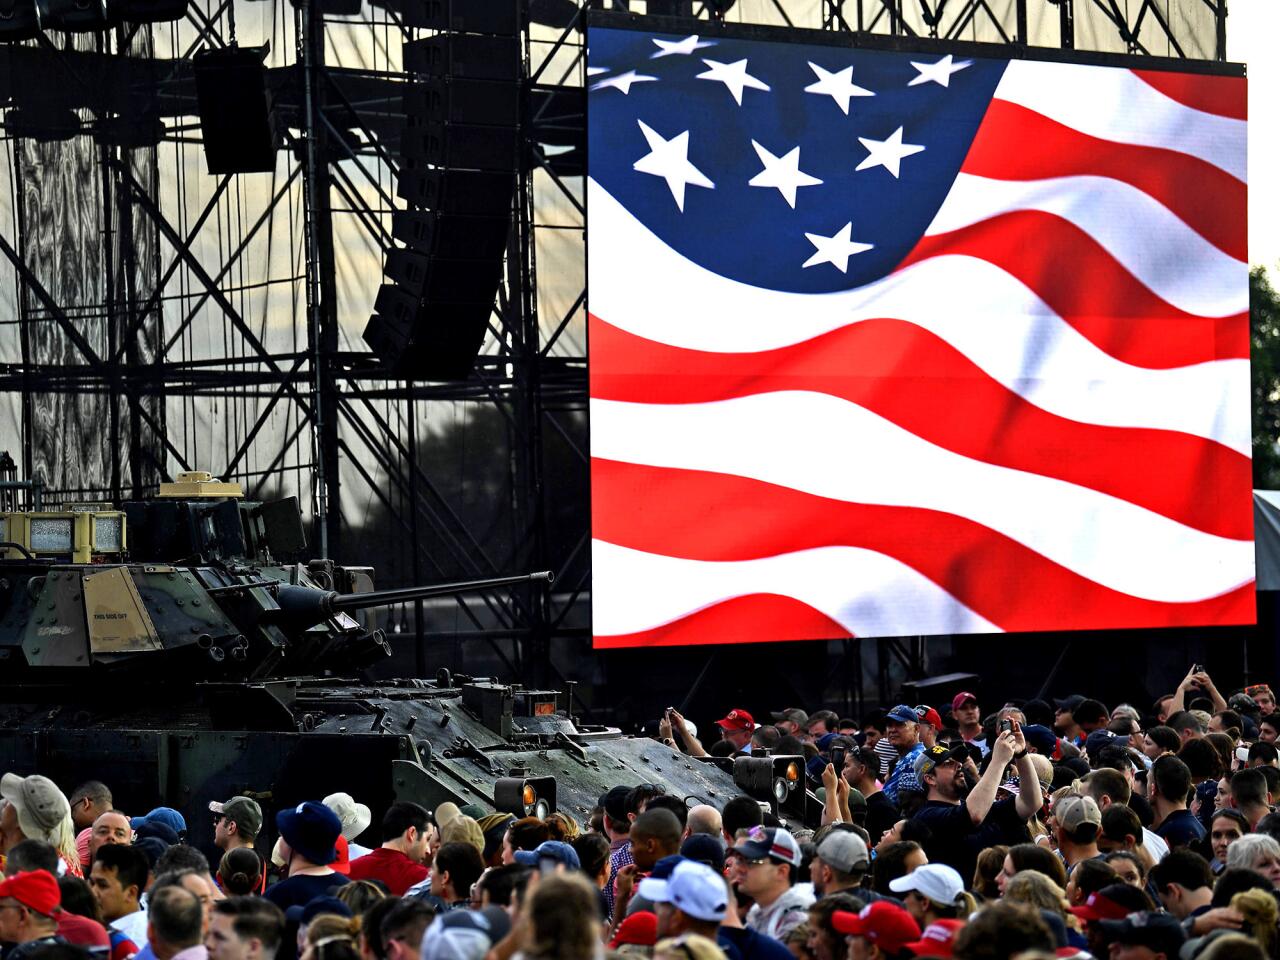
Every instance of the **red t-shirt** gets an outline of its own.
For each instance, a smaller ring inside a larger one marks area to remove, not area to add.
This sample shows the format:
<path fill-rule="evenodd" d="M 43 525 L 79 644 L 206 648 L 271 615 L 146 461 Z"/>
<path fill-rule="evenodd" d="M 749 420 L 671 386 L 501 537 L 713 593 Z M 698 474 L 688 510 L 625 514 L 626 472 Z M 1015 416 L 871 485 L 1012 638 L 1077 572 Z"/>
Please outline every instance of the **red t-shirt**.
<path fill-rule="evenodd" d="M 426 879 L 430 872 L 427 867 L 413 861 L 400 851 L 381 847 L 351 862 L 349 876 L 350 880 L 377 880 L 386 884 L 392 896 L 402 896 L 412 886 Z"/>
<path fill-rule="evenodd" d="M 92 919 L 63 910 L 58 913 L 56 933 L 69 943 L 88 948 L 108 948 L 110 944 L 109 937 L 103 925 Z"/>

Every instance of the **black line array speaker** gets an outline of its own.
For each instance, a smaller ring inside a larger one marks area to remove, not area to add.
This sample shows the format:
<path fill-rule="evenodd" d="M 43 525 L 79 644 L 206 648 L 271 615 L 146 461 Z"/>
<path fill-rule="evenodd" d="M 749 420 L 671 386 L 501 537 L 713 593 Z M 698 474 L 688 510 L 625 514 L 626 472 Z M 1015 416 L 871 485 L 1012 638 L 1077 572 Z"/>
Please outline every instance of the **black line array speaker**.
<path fill-rule="evenodd" d="M 519 29 L 518 6 L 509 0 L 405 0 L 403 12 L 404 25 L 453 33 L 514 37 Z"/>
<path fill-rule="evenodd" d="M 207 166 L 210 174 L 269 172 L 275 169 L 277 145 L 274 114 L 264 61 L 267 51 L 260 47 L 228 47 L 202 51 L 193 58 L 199 114 Z"/>
<path fill-rule="evenodd" d="M 0 0 L 0 41 L 15 42 L 34 38 L 40 35 L 40 26 L 34 0 Z"/>
<path fill-rule="evenodd" d="M 392 236 L 400 245 L 388 251 L 374 313 L 364 332 L 364 340 L 397 378 L 442 381 L 467 379 L 484 341 L 502 274 L 510 231 L 517 172 L 522 159 L 522 67 L 517 0 L 487 0 L 483 3 L 448 0 L 407 0 L 404 11 L 405 24 L 451 32 L 404 43 L 404 69 L 416 76 L 403 97 L 406 123 L 402 136 L 397 194 L 409 207 L 394 214 Z"/>
<path fill-rule="evenodd" d="M 61 30 L 69 32 L 93 32 L 104 28 L 108 23 L 108 15 L 106 6 L 103 0 L 36 0 L 35 5 L 41 28 L 45 30 Z"/>

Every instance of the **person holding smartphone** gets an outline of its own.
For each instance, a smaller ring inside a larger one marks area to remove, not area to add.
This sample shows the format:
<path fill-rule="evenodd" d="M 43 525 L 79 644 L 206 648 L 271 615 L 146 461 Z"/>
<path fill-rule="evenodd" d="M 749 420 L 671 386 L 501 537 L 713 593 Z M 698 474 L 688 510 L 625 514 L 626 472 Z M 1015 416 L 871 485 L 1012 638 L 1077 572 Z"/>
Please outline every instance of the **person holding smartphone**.
<path fill-rule="evenodd" d="M 930 837 L 922 844 L 930 863 L 946 863 L 964 876 L 973 876 L 977 855 L 985 848 L 997 845 L 1012 845 L 1030 840 L 1027 822 L 1041 809 L 1042 791 L 1018 720 L 1006 718 L 995 736 L 987 768 L 971 787 L 962 770 L 969 755 L 965 746 L 945 747 L 937 746 L 920 754 L 915 763 L 916 778 L 927 791 L 927 801 L 911 820 L 930 830 Z M 1003 800 L 995 799 L 1010 764 L 1014 763 L 1020 788 L 1016 795 Z"/>

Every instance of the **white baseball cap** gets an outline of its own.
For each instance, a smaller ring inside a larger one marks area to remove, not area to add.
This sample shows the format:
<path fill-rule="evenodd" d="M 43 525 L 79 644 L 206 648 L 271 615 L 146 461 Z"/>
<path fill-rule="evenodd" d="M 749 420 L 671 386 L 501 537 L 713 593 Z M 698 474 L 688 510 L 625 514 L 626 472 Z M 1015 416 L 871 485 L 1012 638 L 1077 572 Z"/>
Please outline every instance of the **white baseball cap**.
<path fill-rule="evenodd" d="M 891 890 L 896 893 L 916 892 L 941 905 L 950 906 L 958 902 L 964 890 L 964 882 L 960 875 L 954 868 L 942 863 L 930 863 L 919 867 L 910 873 L 891 881 L 889 885 Z"/>
<path fill-rule="evenodd" d="M 707 922 L 723 920 L 727 909 L 727 892 L 723 878 L 707 865 L 691 860 L 682 860 L 675 868 L 659 890 L 656 883 L 642 890 L 642 894 L 656 903 L 669 903 L 693 918 Z M 650 884 L 647 878 L 641 884 Z"/>

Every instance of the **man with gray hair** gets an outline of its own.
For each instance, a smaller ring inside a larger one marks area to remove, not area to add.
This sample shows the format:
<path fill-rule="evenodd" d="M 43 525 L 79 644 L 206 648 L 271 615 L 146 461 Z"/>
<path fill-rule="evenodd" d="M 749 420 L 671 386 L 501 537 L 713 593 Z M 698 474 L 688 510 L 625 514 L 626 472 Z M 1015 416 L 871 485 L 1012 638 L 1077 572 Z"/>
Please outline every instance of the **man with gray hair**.
<path fill-rule="evenodd" d="M 706 804 L 699 804 L 689 809 L 682 840 L 696 834 L 704 834 L 720 838 L 722 830 L 722 819 L 720 811 L 714 807 Z"/>
<path fill-rule="evenodd" d="M 180 885 L 170 884 L 155 890 L 149 898 L 149 908 L 147 916 L 147 939 L 158 960 L 207 960 L 207 952 L 203 943 L 204 931 L 204 912 L 199 897 Z"/>
<path fill-rule="evenodd" d="M 922 790 L 914 770 L 915 760 L 924 752 L 925 748 L 919 737 L 918 718 L 913 708 L 901 703 L 891 709 L 886 716 L 885 740 L 893 751 L 894 759 L 887 769 L 882 790 L 885 795 L 895 806 L 899 804 L 899 790 Z"/>

